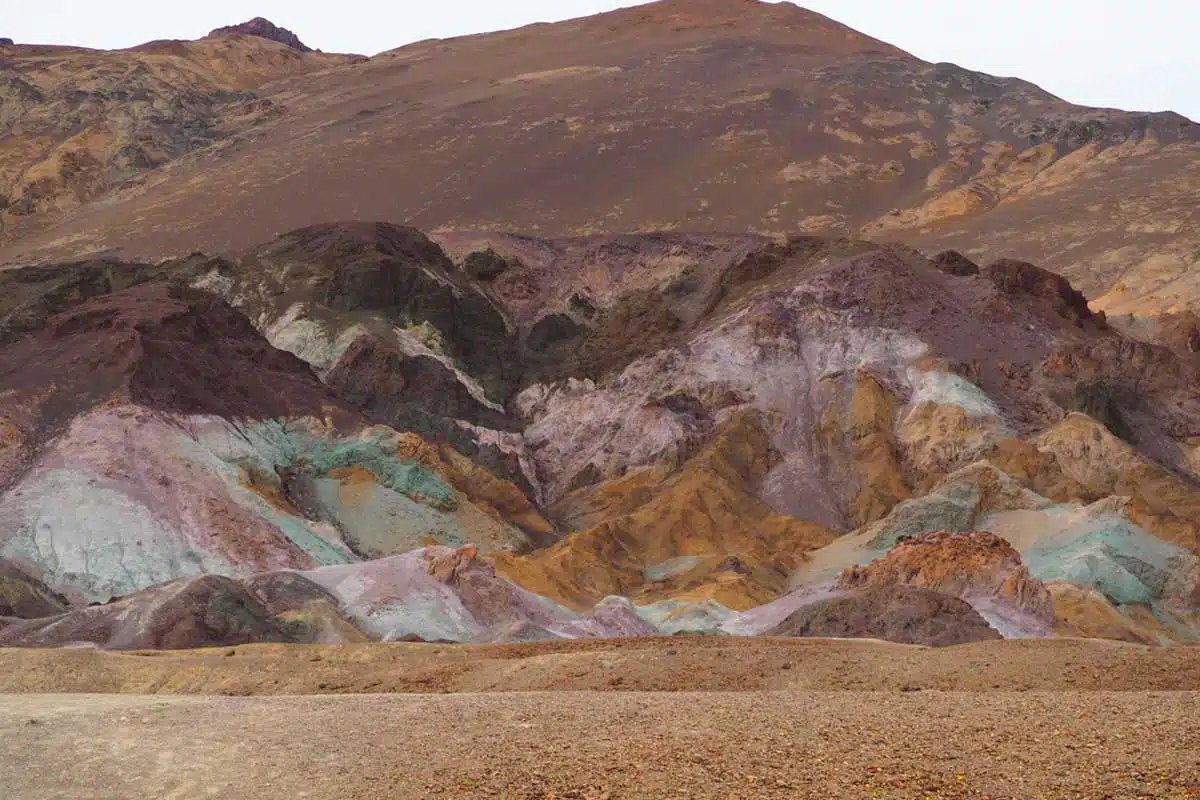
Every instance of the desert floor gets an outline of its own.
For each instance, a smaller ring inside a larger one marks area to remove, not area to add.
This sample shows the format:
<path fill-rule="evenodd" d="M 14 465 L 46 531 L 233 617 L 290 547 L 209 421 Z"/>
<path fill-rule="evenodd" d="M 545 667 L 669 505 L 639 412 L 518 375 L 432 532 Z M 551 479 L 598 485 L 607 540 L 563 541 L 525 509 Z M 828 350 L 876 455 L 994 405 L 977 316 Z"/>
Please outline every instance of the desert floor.
<path fill-rule="evenodd" d="M 0 735 L 0 798 L 12 798 L 472 798 L 751 798 L 932 797 L 1051 798 L 1200 797 L 1200 648 L 1150 648 L 1084 641 L 1000 642 L 935 650 L 864 641 L 679 638 L 496 646 L 378 645 L 327 647 L 254 646 L 182 653 L 106 654 L 88 650 L 0 651 Z"/>

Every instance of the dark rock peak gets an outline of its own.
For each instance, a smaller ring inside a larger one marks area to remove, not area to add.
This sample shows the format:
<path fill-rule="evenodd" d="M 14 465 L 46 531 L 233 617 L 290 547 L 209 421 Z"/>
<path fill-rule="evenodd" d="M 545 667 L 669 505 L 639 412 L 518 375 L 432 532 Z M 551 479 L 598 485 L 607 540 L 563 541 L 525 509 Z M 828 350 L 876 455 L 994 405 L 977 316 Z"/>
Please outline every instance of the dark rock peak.
<path fill-rule="evenodd" d="M 13 46 L 15 43 L 13 39 L 4 37 L 0 37 L 0 46 Z"/>
<path fill-rule="evenodd" d="M 255 36 L 274 41 L 301 52 L 312 52 L 312 49 L 303 43 L 296 34 L 289 30 L 280 27 L 263 17 L 257 17 L 249 21 L 241 24 L 219 28 L 212 31 L 209 35 L 213 36 L 225 34 L 238 34 Z"/>
<path fill-rule="evenodd" d="M 937 254 L 932 260 L 940 271 L 957 276 L 968 276 L 980 274 L 980 270 L 978 265 L 956 250 L 947 250 Z"/>

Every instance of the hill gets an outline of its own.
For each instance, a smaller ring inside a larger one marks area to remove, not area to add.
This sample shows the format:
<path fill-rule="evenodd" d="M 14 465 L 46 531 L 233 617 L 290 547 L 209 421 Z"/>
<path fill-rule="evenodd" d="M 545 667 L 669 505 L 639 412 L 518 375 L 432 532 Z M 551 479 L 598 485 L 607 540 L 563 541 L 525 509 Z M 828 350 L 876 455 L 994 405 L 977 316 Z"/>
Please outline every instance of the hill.
<path fill-rule="evenodd" d="M 258 37 L 230 36 L 102 54 L 6 47 L 6 117 L 27 132 L 8 141 L 4 246 L 0 261 L 23 262 L 109 252 L 136 259 L 239 250 L 284 231 L 335 219 L 402 221 L 429 230 L 489 229 L 544 236 L 663 230 L 866 236 L 936 249 L 953 246 L 980 260 L 1012 255 L 1064 273 L 1103 309 L 1145 315 L 1196 308 L 1199 245 L 1194 198 L 1200 179 L 1200 127 L 1175 113 L 1143 114 L 1074 106 L 1020 79 L 987 76 L 949 64 L 931 64 L 797 6 L 742 0 L 667 0 L 579 20 L 404 47 L 364 61 L 303 53 Z M 150 92 L 174 109 L 167 120 L 134 118 L 137 136 L 117 136 Z M 37 118 L 68 121 L 69 130 L 38 129 Z M 80 131 L 84 111 L 105 120 Z"/>
<path fill-rule="evenodd" d="M 667 233 L 540 240 L 506 234 L 442 234 L 442 245 L 417 230 L 382 222 L 311 225 L 237 252 L 159 262 L 84 261 L 0 272 L 0 566 L 13 617 L 0 619 L 0 644 L 39 647 L 84 642 L 115 648 L 380 640 L 518 641 L 679 633 L 871 636 L 929 645 L 1070 634 L 1160 645 L 1200 638 L 1200 355 L 1131 338 L 1107 323 L 1065 279 L 1030 263 L 1003 259 L 979 267 L 958 253 L 929 260 L 910 248 L 846 239 Z"/>

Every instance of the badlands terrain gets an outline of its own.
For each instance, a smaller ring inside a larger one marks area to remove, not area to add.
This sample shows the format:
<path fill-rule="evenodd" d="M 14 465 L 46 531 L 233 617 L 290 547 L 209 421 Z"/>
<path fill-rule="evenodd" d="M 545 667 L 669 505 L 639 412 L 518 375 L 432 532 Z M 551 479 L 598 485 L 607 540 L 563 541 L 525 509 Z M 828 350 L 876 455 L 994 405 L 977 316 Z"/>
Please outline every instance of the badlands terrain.
<path fill-rule="evenodd" d="M 1200 797 L 1200 218 L 1200 126 L 1178 115 L 1076 107 L 1026 82 L 923 61 L 796 6 L 739 0 L 668 0 L 568 22 L 400 48 L 371 57 L 322 53 L 265 20 L 117 52 L 0 41 L 0 685 L 0 794 L 4 797 Z"/>

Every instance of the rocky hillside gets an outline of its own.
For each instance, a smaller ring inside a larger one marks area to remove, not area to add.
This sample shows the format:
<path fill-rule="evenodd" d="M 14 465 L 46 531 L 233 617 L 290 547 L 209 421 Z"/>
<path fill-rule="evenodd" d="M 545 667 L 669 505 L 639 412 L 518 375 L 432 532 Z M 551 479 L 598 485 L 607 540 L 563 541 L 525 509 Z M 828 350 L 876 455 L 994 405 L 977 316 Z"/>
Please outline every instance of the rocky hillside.
<path fill-rule="evenodd" d="M 1026 262 L 1000 260 L 979 266 L 958 253 L 927 259 L 909 248 L 842 239 L 665 233 L 556 239 L 449 233 L 434 240 L 414 229 L 382 223 L 324 223 L 228 254 L 146 263 L 95 260 L 0 272 L 0 522 L 0 644 L 45 646 L 85 641 L 112 648 L 181 647 L 263 641 L 449 640 L 500 641 L 671 633 L 873 636 L 929 644 L 1074 634 L 1157 644 L 1200 638 L 1200 355 L 1125 337 L 1063 278 Z"/>
<path fill-rule="evenodd" d="M 666 0 L 574 21 L 404 47 L 360 63 L 306 52 L 262 23 L 233 30 L 269 36 L 222 35 L 199 42 L 158 44 L 116 54 L 6 47 L 0 132 L 11 131 L 0 166 L 0 191 L 8 202 L 0 261 L 57 260 L 116 250 L 133 259 L 241 250 L 280 232 L 333 219 L 393 220 L 432 230 L 490 229 L 544 236 L 662 230 L 838 235 L 902 241 L 934 251 L 953 246 L 979 261 L 1008 256 L 1033 261 L 1067 276 L 1102 308 L 1121 315 L 1195 310 L 1200 239 L 1193 208 L 1200 179 L 1200 127 L 1174 113 L 1146 114 L 1073 106 L 1024 81 L 924 61 L 794 5 L 743 0 Z"/>
<path fill-rule="evenodd" d="M 242 134 L 284 114 L 285 106 L 265 87 L 280 79 L 349 64 L 355 58 L 311 53 L 305 47 L 276 43 L 262 33 L 239 26 L 194 42 L 156 41 L 125 51 L 103 52 L 70 47 L 18 45 L 0 48 L 0 242 L 15 242 L 24 232 L 41 230 L 91 201 L 117 194 L 141 192 L 147 178 L 191 152 L 229 148 Z"/>
<path fill-rule="evenodd" d="M 0 447 L 0 646 L 196 647 L 254 642 L 511 641 L 674 634 L 872 637 L 930 646 L 1063 635 L 1160 645 L 1200 640 L 1200 280 L 1195 209 L 1200 128 L 1179 116 L 1077 108 L 1024 82 L 926 62 L 797 7 L 744 0 L 667 0 L 585 19 L 404 48 L 369 59 L 322 54 L 262 18 L 193 42 L 156 42 L 118 53 L 14 44 L 0 51 Z"/>

